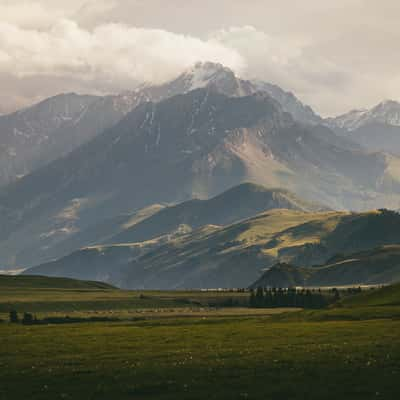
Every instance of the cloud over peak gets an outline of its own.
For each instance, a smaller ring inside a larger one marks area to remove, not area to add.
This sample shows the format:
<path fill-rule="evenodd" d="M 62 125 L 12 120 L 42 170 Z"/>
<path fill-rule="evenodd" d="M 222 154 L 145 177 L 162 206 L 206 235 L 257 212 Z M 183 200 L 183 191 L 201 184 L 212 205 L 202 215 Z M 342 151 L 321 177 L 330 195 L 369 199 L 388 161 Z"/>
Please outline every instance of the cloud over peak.
<path fill-rule="evenodd" d="M 397 17 L 400 12 L 399 1 L 387 0 L 384 6 L 369 0 L 338 0 L 330 5 L 314 0 L 302 1 L 282 0 L 277 8 L 273 0 L 254 0 L 249 8 L 246 2 L 227 0 L 205 0 L 201 7 L 195 0 L 186 0 L 184 8 L 179 0 L 170 0 L 167 7 L 164 0 L 71 0 L 64 2 L 49 0 L 2 0 L 0 7 L 0 110 L 11 110 L 60 92 L 71 92 L 103 94 L 128 90 L 143 82 L 161 83 L 174 77 L 197 61 L 209 61 L 222 63 L 245 78 L 257 78 L 277 84 L 293 92 L 323 115 L 336 114 L 357 107 L 368 107 L 384 98 L 400 99 L 400 75 L 396 67 L 400 59 L 400 53 L 392 51 L 400 39 L 400 30 Z"/>

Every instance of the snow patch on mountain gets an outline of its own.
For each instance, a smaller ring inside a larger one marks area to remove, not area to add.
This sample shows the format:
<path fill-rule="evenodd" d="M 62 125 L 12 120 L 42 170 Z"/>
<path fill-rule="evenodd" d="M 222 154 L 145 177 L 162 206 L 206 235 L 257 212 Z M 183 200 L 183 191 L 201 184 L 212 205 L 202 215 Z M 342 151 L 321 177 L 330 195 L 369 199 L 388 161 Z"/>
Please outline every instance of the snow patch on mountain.
<path fill-rule="evenodd" d="M 353 110 L 343 115 L 333 118 L 327 120 L 329 125 L 350 131 L 353 131 L 367 125 L 374 123 L 379 123 L 394 126 L 400 126 L 400 103 L 392 100 L 385 100 L 369 110 Z"/>

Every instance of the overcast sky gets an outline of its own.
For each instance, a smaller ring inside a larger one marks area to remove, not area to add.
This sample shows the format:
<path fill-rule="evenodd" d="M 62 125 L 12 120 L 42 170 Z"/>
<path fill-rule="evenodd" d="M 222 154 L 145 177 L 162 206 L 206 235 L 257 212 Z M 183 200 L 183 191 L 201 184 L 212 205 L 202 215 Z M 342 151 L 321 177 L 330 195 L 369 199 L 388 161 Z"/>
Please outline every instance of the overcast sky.
<path fill-rule="evenodd" d="M 394 0 L 158 0 L 0 0 L 0 112 L 6 112 L 60 92 L 107 93 L 129 90 L 139 82 L 161 82 L 170 79 L 199 60 L 218 61 L 230 67 L 243 77 L 265 79 L 291 91 L 322 115 L 334 115 L 355 108 L 369 107 L 388 97 L 400 101 L 400 1 Z"/>

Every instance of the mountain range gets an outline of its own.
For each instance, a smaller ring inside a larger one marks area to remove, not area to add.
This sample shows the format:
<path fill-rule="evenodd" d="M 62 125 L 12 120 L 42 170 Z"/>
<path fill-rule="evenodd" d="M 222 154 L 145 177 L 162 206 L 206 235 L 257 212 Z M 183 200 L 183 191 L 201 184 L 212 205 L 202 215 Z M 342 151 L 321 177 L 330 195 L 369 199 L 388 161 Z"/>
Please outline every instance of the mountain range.
<path fill-rule="evenodd" d="M 306 212 L 296 208 L 291 210 L 285 209 L 274 209 L 242 221 L 225 226 L 205 225 L 197 229 L 173 236 L 163 236 L 139 242 L 89 246 L 60 259 L 28 269 L 24 273 L 104 281 L 122 287 L 137 289 L 174 289 L 247 287 L 257 280 L 257 285 L 268 286 L 365 284 L 393 282 L 400 277 L 400 270 L 398 245 L 400 238 L 398 230 L 400 215 L 386 210 L 362 213 L 327 211 Z M 381 257 L 377 249 L 382 246 L 384 253 Z M 370 255 L 369 263 L 365 263 Z"/>
<path fill-rule="evenodd" d="M 393 173 L 395 162 L 382 154 L 368 154 L 321 125 L 304 125 L 297 122 L 273 99 L 263 91 L 243 97 L 227 97 L 212 85 L 163 100 L 158 103 L 148 102 L 139 105 L 116 125 L 65 156 L 0 189 L 1 230 L 0 235 L 1 264 L 8 265 L 26 265 L 28 260 L 11 259 L 34 245 L 46 250 L 61 240 L 70 237 L 96 223 L 99 215 L 109 218 L 154 204 L 179 202 L 196 197 L 208 198 L 242 182 L 249 181 L 273 187 L 287 188 L 307 200 L 325 204 L 332 208 L 359 208 L 391 201 L 396 203 L 400 187 Z M 32 264 L 42 261 L 30 254 Z"/>
<path fill-rule="evenodd" d="M 173 80 L 159 86 L 143 85 L 132 91 L 127 91 L 119 95 L 99 96 L 80 95 L 73 93 L 64 94 L 52 97 L 30 107 L 8 115 L 0 115 L 0 185 L 6 184 L 35 170 L 65 155 L 117 123 L 129 112 L 140 104 L 149 101 L 155 102 L 202 87 L 215 86 L 222 93 L 228 96 L 239 96 L 252 94 L 260 90 L 265 91 L 278 100 L 286 110 L 303 121 L 318 121 L 318 117 L 309 107 L 305 106 L 292 94 L 284 91 L 277 86 L 263 82 L 253 82 L 241 80 L 230 70 L 219 64 L 209 63 L 198 63 Z"/>
<path fill-rule="evenodd" d="M 390 149 L 374 146 L 366 132 L 374 126 L 386 126 L 378 134 L 393 130 L 393 142 L 399 125 L 398 103 L 387 101 L 368 111 L 357 111 L 335 118 L 323 119 L 289 92 L 267 82 L 243 80 L 221 64 L 198 63 L 173 80 L 160 86 L 143 85 L 125 94 L 109 96 L 59 95 L 22 111 L 0 117 L 0 263 L 5 268 L 37 266 L 31 272 L 100 280 L 129 287 L 162 288 L 247 286 L 258 279 L 262 271 L 277 262 L 294 264 L 306 269 L 315 263 L 322 265 L 339 252 L 367 251 L 372 246 L 397 244 L 391 238 L 356 241 L 352 239 L 348 247 L 320 237 L 322 228 L 346 226 L 341 235 L 347 238 L 360 221 L 370 221 L 372 213 L 352 214 L 345 210 L 366 210 L 379 207 L 400 208 L 400 159 L 393 144 Z M 318 244 L 307 235 L 295 246 L 273 244 L 289 229 L 302 229 L 309 226 Z M 263 229 L 249 245 L 236 237 L 238 229 L 253 237 L 253 223 L 272 224 L 274 228 Z"/>

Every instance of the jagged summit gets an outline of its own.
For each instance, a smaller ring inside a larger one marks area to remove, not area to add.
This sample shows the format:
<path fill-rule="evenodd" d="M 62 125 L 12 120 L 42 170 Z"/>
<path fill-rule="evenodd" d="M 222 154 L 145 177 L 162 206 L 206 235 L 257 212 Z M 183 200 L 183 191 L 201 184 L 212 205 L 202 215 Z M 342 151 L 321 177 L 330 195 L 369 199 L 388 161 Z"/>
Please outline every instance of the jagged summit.
<path fill-rule="evenodd" d="M 231 69 L 219 63 L 209 62 L 197 62 L 196 64 L 185 71 L 175 80 L 170 83 L 170 92 L 175 92 L 186 93 L 197 88 L 213 87 L 222 93 L 228 96 L 246 96 L 260 92 L 266 93 L 280 104 L 285 111 L 290 113 L 295 120 L 303 123 L 315 125 L 322 123 L 322 119 L 308 106 L 303 104 L 293 93 L 285 91 L 277 85 L 260 80 L 246 80 L 241 78 Z"/>
<path fill-rule="evenodd" d="M 160 85 L 142 85 L 131 91 L 125 91 L 119 95 L 99 96 L 87 96 L 71 93 L 61 94 L 44 100 L 37 104 L 9 115 L 0 116 L 0 186 L 23 176 L 68 153 L 119 122 L 125 115 L 141 104 L 148 102 L 154 103 L 195 90 L 210 88 L 229 97 L 240 97 L 252 95 L 260 90 L 273 98 L 298 121 L 314 124 L 318 119 L 309 107 L 305 106 L 292 94 L 284 91 L 276 86 L 265 83 L 261 87 L 259 83 L 241 79 L 230 69 L 221 64 L 212 62 L 198 62 L 173 80 Z"/>
<path fill-rule="evenodd" d="M 400 103 L 396 101 L 392 100 L 385 100 L 373 108 L 370 112 L 370 118 L 378 121 L 379 122 L 394 126 L 400 126 Z"/>
<path fill-rule="evenodd" d="M 343 115 L 332 118 L 326 120 L 326 124 L 336 132 L 337 134 L 347 136 L 353 141 L 359 144 L 369 150 L 375 152 L 382 151 L 396 155 L 400 155 L 400 103 L 393 100 L 385 100 L 370 109 L 353 110 Z"/>
<path fill-rule="evenodd" d="M 190 83 L 190 88 L 193 89 L 202 88 L 212 83 L 217 83 L 223 80 L 230 79 L 235 80 L 236 76 L 232 70 L 226 67 L 219 63 L 207 62 L 197 62 L 195 65 L 183 73 L 183 76 L 187 78 Z"/>
<path fill-rule="evenodd" d="M 349 131 L 353 131 L 370 124 L 377 123 L 393 126 L 400 126 L 400 103 L 393 100 L 385 100 L 370 109 L 353 110 L 347 113 L 328 120 L 330 125 L 345 129 Z"/>
<path fill-rule="evenodd" d="M 229 68 L 219 63 L 209 62 L 198 62 L 185 71 L 174 80 L 167 84 L 170 93 L 185 93 L 200 88 L 213 87 L 220 92 L 228 96 L 242 96 L 249 95 L 255 92 L 256 88 L 249 81 L 245 81 L 241 79 Z"/>

